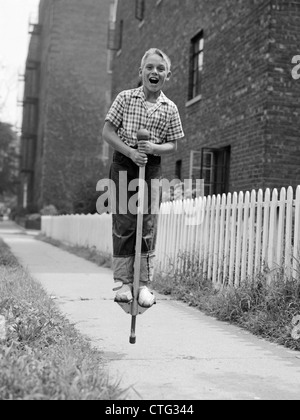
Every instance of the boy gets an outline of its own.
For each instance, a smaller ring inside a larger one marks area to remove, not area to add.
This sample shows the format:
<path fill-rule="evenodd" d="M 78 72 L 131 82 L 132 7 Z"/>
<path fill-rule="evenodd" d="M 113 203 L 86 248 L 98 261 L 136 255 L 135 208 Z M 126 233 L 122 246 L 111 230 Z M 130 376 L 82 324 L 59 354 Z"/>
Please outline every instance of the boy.
<path fill-rule="evenodd" d="M 123 199 L 125 192 L 128 201 L 137 193 L 128 191 L 128 184 L 139 177 L 139 167 L 146 166 L 145 181 L 148 187 L 148 214 L 144 214 L 143 225 L 142 252 L 139 298 L 139 305 L 150 308 L 155 302 L 155 297 L 148 287 L 153 277 L 154 266 L 153 261 L 156 237 L 158 211 L 153 212 L 154 204 L 159 205 L 159 191 L 151 190 L 151 179 L 161 179 L 161 156 L 177 151 L 177 140 L 184 138 L 181 121 L 176 105 L 163 94 L 162 89 L 171 76 L 171 62 L 168 56 L 159 49 L 152 48 L 144 54 L 139 72 L 142 83 L 141 87 L 121 92 L 114 101 L 106 117 L 103 132 L 103 137 L 115 150 L 110 175 L 116 186 L 116 214 L 113 214 L 113 265 L 115 282 L 121 282 L 122 286 L 116 290 L 116 302 L 130 303 L 133 299 L 132 287 L 134 276 L 136 229 L 137 216 L 128 211 Z M 142 128 L 147 129 L 150 135 L 149 141 L 137 141 L 137 132 Z"/>

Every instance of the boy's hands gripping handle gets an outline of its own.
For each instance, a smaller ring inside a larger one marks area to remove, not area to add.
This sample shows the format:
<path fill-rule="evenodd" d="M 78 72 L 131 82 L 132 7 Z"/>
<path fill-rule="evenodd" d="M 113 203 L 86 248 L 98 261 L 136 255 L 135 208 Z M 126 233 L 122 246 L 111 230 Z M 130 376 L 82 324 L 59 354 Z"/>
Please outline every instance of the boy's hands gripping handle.
<path fill-rule="evenodd" d="M 155 154 L 154 151 L 154 147 L 153 143 L 150 142 L 150 134 L 148 130 L 146 129 L 142 129 L 137 132 L 138 143 L 138 148 L 139 152 L 145 155 L 151 155 Z"/>
<path fill-rule="evenodd" d="M 146 166 L 148 159 L 147 155 L 145 151 L 141 150 L 141 144 L 138 144 L 138 149 L 131 149 L 131 153 L 130 157 L 133 162 L 139 167 L 143 167 Z M 144 129 L 140 129 L 137 133 L 137 138 L 139 143 L 142 142 L 144 143 L 147 142 L 147 144 L 150 137 L 150 134 L 148 130 Z"/>
<path fill-rule="evenodd" d="M 148 130 L 146 129 L 140 129 L 137 133 L 137 137 L 138 141 L 143 141 L 141 140 L 148 141 L 150 137 L 150 134 Z"/>

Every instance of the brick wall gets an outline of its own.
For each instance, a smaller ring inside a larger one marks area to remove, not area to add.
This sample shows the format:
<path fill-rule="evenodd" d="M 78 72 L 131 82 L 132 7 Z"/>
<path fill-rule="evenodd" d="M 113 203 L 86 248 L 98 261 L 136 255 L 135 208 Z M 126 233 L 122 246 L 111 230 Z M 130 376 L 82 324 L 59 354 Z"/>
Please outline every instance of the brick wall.
<path fill-rule="evenodd" d="M 272 11 L 270 25 L 270 33 L 269 46 L 270 56 L 268 64 L 268 86 L 267 109 L 266 149 L 264 174 L 270 185 L 283 187 L 300 184 L 300 80 L 294 80 L 291 75 L 293 66 L 292 61 L 293 56 L 300 54 L 300 2 L 283 1 L 273 0 L 272 5 Z"/>
<path fill-rule="evenodd" d="M 299 134 L 300 130 L 299 107 L 299 93 L 300 83 L 291 78 L 291 60 L 300 44 L 299 22 L 300 12 L 298 2 L 262 0 L 202 0 L 162 0 L 157 6 L 155 1 L 146 1 L 145 19 L 141 24 L 135 17 L 135 0 L 121 0 L 118 9 L 118 21 L 123 20 L 124 30 L 122 48 L 116 55 L 114 62 L 113 97 L 121 90 L 137 86 L 140 60 L 145 50 L 151 47 L 162 48 L 173 61 L 173 76 L 164 92 L 178 105 L 186 135 L 176 154 L 164 159 L 164 175 L 172 178 L 175 174 L 175 160 L 183 159 L 183 178 L 189 177 L 190 150 L 199 150 L 203 147 L 216 147 L 231 146 L 231 161 L 229 189 L 233 191 L 300 184 L 299 162 L 300 150 Z M 200 30 L 204 31 L 205 42 L 202 99 L 187 107 L 190 41 Z"/>

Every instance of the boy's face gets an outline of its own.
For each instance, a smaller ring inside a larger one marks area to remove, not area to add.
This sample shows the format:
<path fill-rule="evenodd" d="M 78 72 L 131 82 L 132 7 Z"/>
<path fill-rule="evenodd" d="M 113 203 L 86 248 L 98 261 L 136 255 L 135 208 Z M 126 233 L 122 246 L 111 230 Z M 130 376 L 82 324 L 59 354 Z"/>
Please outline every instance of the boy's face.
<path fill-rule="evenodd" d="M 148 56 L 144 64 L 143 68 L 140 69 L 140 75 L 142 79 L 142 83 L 145 89 L 152 93 L 156 93 L 160 92 L 164 85 L 166 81 L 170 79 L 171 73 L 168 68 L 167 64 L 164 59 L 157 54 L 152 55 Z"/>

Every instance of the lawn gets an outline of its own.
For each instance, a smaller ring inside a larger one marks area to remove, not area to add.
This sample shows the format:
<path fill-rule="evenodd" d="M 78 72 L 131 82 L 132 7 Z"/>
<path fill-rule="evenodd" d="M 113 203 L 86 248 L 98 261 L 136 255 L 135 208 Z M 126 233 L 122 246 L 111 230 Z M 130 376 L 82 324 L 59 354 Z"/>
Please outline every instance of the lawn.
<path fill-rule="evenodd" d="M 270 283 L 270 277 L 263 274 L 263 273 L 254 278 L 249 278 L 238 287 L 225 286 L 216 288 L 208 278 L 199 276 L 201 263 L 195 259 L 190 259 L 187 255 L 183 255 L 185 268 L 183 272 L 171 270 L 167 273 L 157 272 L 153 286 L 160 293 L 171 296 L 188 304 L 215 318 L 241 327 L 254 334 L 273 342 L 295 350 L 300 350 L 300 323 L 296 321 L 300 314 L 300 274 L 295 278 L 288 278 L 283 275 L 284 270 L 279 268 L 272 273 L 272 279 Z"/>
<path fill-rule="evenodd" d="M 20 265 L 6 244 L 0 238 L 0 318 L 5 321 L 5 329 L 0 336 L 0 400 L 121 400 L 125 398 L 126 390 L 121 389 L 119 383 L 109 380 L 108 372 L 104 369 L 101 352 L 91 347 L 91 345 L 61 313 L 55 303 L 47 294 L 40 284 L 33 279 Z"/>

